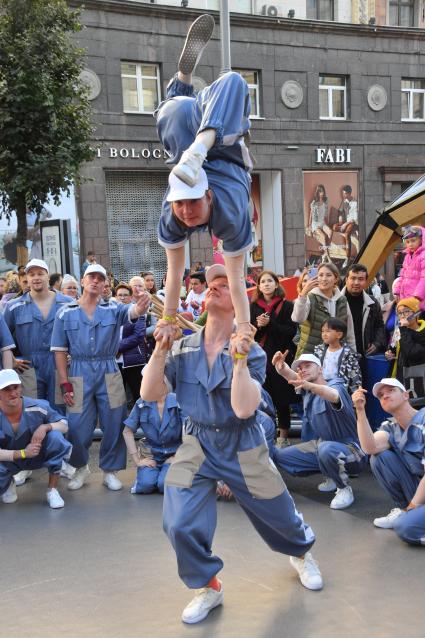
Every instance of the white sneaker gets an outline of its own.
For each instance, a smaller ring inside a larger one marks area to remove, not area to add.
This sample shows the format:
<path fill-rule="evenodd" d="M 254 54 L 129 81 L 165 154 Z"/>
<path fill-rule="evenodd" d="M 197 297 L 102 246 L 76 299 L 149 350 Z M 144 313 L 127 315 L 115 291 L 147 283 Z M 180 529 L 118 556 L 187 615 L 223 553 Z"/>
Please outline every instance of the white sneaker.
<path fill-rule="evenodd" d="M 326 476 L 324 481 L 318 485 L 318 490 L 321 492 L 334 492 L 337 488 L 336 484 L 333 479 L 327 477 Z"/>
<path fill-rule="evenodd" d="M 195 186 L 198 180 L 200 171 L 207 155 L 207 149 L 202 143 L 194 143 L 185 151 L 184 151 L 177 165 L 173 167 L 172 172 L 174 174 L 182 181 L 191 187 Z"/>
<path fill-rule="evenodd" d="M 15 486 L 20 486 L 24 484 L 28 478 L 32 475 L 32 471 L 30 470 L 23 470 L 14 475 Z"/>
<path fill-rule="evenodd" d="M 354 497 L 353 492 L 351 486 L 347 486 L 343 488 L 337 488 L 336 493 L 330 504 L 330 508 L 335 509 L 343 509 L 349 507 L 354 501 Z"/>
<path fill-rule="evenodd" d="M 191 25 L 187 34 L 185 43 L 178 64 L 178 70 L 183 74 L 188 75 L 192 73 L 196 67 L 199 61 L 205 47 L 212 35 L 214 27 L 214 20 L 212 16 L 208 14 L 203 14 L 196 19 Z"/>
<path fill-rule="evenodd" d="M 52 509 L 58 509 L 64 507 L 65 504 L 57 489 L 53 488 L 49 488 L 46 493 L 47 501 L 49 505 Z"/>
<path fill-rule="evenodd" d="M 216 607 L 222 604 L 224 599 L 223 588 L 220 581 L 221 588 L 219 592 L 214 589 L 209 587 L 199 589 L 196 595 L 183 611 L 182 616 L 182 621 L 189 624 L 193 624 L 201 621 L 206 618 L 210 611 Z"/>
<path fill-rule="evenodd" d="M 114 472 L 104 472 L 103 484 L 110 490 L 115 491 L 121 490 L 123 486 L 120 480 L 119 480 Z"/>
<path fill-rule="evenodd" d="M 373 519 L 373 523 L 376 527 L 386 529 L 393 529 L 395 520 L 402 514 L 404 513 L 402 509 L 398 508 L 393 508 L 387 516 L 380 517 Z"/>
<path fill-rule="evenodd" d="M 7 490 L 2 495 L 2 499 L 3 503 L 7 504 L 11 504 L 17 501 L 18 497 L 17 495 L 16 486 L 14 481 L 13 479 Z"/>
<path fill-rule="evenodd" d="M 77 490 L 81 488 L 84 484 L 90 473 L 89 467 L 87 465 L 80 468 L 76 469 L 72 479 L 69 482 L 67 486 L 69 490 Z"/>
<path fill-rule="evenodd" d="M 74 477 L 76 470 L 74 467 L 65 461 L 62 461 L 61 471 L 60 472 L 60 476 L 68 479 L 72 479 Z"/>
<path fill-rule="evenodd" d="M 298 573 L 303 586 L 311 590 L 320 590 L 323 586 L 323 581 L 318 564 L 313 558 L 311 553 L 307 552 L 303 559 L 292 556 L 290 558 L 290 563 Z"/>

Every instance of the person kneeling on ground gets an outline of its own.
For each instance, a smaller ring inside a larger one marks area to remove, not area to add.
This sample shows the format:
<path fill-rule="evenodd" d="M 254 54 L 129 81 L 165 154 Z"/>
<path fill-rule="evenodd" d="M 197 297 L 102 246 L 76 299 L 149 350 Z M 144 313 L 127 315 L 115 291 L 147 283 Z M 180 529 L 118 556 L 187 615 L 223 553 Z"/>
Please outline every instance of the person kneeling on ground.
<path fill-rule="evenodd" d="M 407 543 L 418 545 L 425 545 L 425 478 L 424 474 L 425 456 L 425 407 L 418 411 L 409 404 L 409 395 L 402 383 L 395 378 L 383 378 L 380 382 L 375 384 L 372 391 L 374 396 L 379 399 L 382 409 L 391 414 L 393 418 L 383 422 L 377 433 L 372 431 L 365 412 L 366 398 L 366 390 L 359 388 L 351 397 L 357 412 L 357 428 L 363 450 L 370 455 L 371 469 L 380 486 L 390 495 L 396 507 L 386 516 L 375 518 L 373 522 L 376 527 L 395 530 L 399 537 Z"/>
<path fill-rule="evenodd" d="M 182 414 L 174 393 L 165 394 L 157 401 L 146 401 L 139 399 L 134 406 L 128 418 L 124 421 L 125 425 L 123 434 L 128 451 L 137 467 L 137 477 L 131 489 L 131 493 L 149 494 L 157 490 L 163 494 L 165 478 L 171 463 L 182 439 Z M 134 434 L 140 426 L 147 440 L 137 451 Z"/>
<path fill-rule="evenodd" d="M 272 360 L 277 371 L 291 384 L 297 389 L 302 390 L 304 395 L 304 415 L 315 434 L 315 439 L 283 449 L 274 449 L 273 459 L 278 468 L 282 469 L 295 476 L 305 476 L 321 472 L 327 479 L 317 487 L 322 492 L 337 491 L 330 505 L 331 509 L 343 509 L 348 507 L 355 501 L 352 489 L 348 482 L 348 476 L 357 474 L 365 467 L 367 458 L 360 446 L 356 430 L 356 420 L 350 397 L 342 379 L 336 378 L 326 381 L 323 376 L 320 360 L 313 354 L 303 354 L 292 365 L 292 370 L 285 362 L 286 353 L 277 352 Z"/>
<path fill-rule="evenodd" d="M 28 398 L 21 395 L 21 380 L 13 369 L 0 370 L 0 492 L 3 503 L 9 504 L 17 501 L 16 485 L 12 476 L 24 470 L 30 472 L 34 469 L 46 467 L 49 473 L 47 496 L 47 502 L 52 509 L 64 507 L 64 502 L 57 489 L 62 463 L 69 458 L 72 446 L 63 436 L 68 430 L 67 420 L 52 408 L 47 401 Z"/>

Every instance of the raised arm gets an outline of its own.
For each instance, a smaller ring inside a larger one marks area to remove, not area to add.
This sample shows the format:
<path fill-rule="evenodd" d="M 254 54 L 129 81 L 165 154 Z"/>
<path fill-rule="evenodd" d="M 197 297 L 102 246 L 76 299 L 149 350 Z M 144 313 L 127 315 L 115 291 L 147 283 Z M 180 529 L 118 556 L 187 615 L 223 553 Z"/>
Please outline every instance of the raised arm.
<path fill-rule="evenodd" d="M 380 431 L 374 433 L 371 428 L 365 411 L 366 405 L 366 399 L 365 395 L 367 391 L 362 388 L 359 388 L 353 393 L 352 398 L 353 404 L 356 410 L 357 416 L 357 430 L 361 447 L 366 454 L 377 454 L 385 450 L 389 449 L 389 437 L 386 432 Z"/>

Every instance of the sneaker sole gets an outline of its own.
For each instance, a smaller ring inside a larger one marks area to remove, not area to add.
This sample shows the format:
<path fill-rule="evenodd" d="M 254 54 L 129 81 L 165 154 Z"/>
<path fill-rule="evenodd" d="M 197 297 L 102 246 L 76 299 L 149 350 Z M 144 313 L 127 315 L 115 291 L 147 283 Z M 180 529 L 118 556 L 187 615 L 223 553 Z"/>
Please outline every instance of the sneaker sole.
<path fill-rule="evenodd" d="M 328 493 L 335 492 L 337 486 L 335 485 L 334 487 L 330 488 L 323 488 L 319 485 L 317 489 L 318 489 L 319 492 L 324 493 Z"/>
<path fill-rule="evenodd" d="M 185 43 L 178 64 L 178 70 L 185 75 L 189 75 L 193 72 L 197 65 L 204 49 L 212 35 L 215 23 L 213 17 L 208 14 L 204 14 L 194 21 L 187 34 Z"/>
<path fill-rule="evenodd" d="M 182 616 L 182 621 L 186 624 L 195 624 L 205 619 L 212 610 L 219 606 L 223 604 L 224 597 L 222 595 L 221 598 L 211 607 L 202 614 L 194 618 L 186 619 Z"/>
<path fill-rule="evenodd" d="M 183 171 L 178 163 L 177 165 L 173 167 L 172 172 L 175 175 L 183 182 L 189 186 L 190 187 L 192 187 L 196 185 L 196 179 L 192 179 L 184 170 Z"/>
<path fill-rule="evenodd" d="M 353 504 L 354 500 L 354 499 L 349 502 L 350 503 L 339 505 L 333 505 L 331 502 L 330 507 L 330 508 L 334 510 L 340 510 L 345 509 L 349 507 Z"/>
<path fill-rule="evenodd" d="M 109 489 L 111 491 L 118 491 L 122 490 L 123 486 L 122 485 L 118 487 L 111 487 L 104 481 L 103 480 L 103 485 Z"/>

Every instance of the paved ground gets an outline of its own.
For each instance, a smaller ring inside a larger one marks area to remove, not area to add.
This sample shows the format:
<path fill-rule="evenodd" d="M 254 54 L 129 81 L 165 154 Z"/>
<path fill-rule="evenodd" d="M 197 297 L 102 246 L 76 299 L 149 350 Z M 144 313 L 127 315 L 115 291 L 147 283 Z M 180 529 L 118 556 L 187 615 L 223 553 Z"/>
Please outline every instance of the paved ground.
<path fill-rule="evenodd" d="M 375 529 L 370 522 L 374 516 L 387 513 L 392 505 L 379 491 L 368 472 L 352 481 L 357 501 L 349 510 L 336 512 L 329 509 L 330 496 L 317 492 L 318 477 L 286 480 L 298 507 L 313 527 L 318 539 L 314 549 L 325 579 L 323 592 L 309 592 L 301 586 L 286 557 L 270 552 L 235 503 L 218 503 L 219 519 L 213 550 L 224 559 L 225 567 L 221 575 L 225 590 L 225 605 L 198 626 L 184 626 L 180 620 L 180 612 L 191 596 L 176 575 L 175 557 L 161 528 L 162 496 L 133 496 L 129 492 L 134 470 L 122 473 L 125 490 L 114 494 L 102 486 L 100 472 L 93 472 L 88 485 L 78 492 L 61 491 L 67 503 L 63 510 L 51 511 L 44 501 L 46 475 L 39 471 L 28 484 L 19 489 L 19 501 L 14 505 L 0 505 L 0 638 L 16 635 L 20 638 L 131 638 L 135 637 L 259 638 L 423 638 L 425 634 L 425 611 L 423 601 L 425 548 L 412 548 L 400 542 L 391 531 Z"/>

